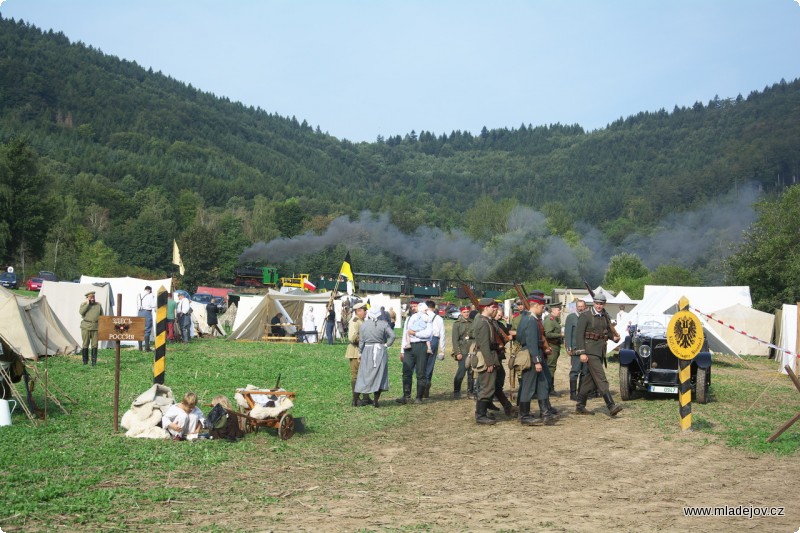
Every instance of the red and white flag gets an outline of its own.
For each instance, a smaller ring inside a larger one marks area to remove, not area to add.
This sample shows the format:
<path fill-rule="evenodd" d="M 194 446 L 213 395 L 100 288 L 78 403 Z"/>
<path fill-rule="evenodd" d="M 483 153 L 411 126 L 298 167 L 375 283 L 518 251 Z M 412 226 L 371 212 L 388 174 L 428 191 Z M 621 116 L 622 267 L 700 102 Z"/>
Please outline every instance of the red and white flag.
<path fill-rule="evenodd" d="M 304 283 L 304 289 L 308 290 L 309 291 L 316 291 L 316 287 L 310 280 L 306 279 L 305 279 L 303 285 Z"/>

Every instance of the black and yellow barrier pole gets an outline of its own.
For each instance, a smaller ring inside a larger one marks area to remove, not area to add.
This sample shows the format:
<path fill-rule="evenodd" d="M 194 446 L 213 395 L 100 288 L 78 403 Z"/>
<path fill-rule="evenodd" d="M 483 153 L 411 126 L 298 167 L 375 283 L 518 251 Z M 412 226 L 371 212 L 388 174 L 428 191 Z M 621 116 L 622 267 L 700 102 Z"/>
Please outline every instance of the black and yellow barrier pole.
<path fill-rule="evenodd" d="M 165 288 L 161 286 L 158 291 L 157 296 L 156 333 L 153 372 L 153 384 L 165 384 L 166 342 L 167 304 L 168 294 Z"/>
<path fill-rule="evenodd" d="M 692 431 L 691 403 L 692 388 L 691 381 L 691 362 L 698 354 L 704 343 L 704 333 L 702 325 L 698 317 L 688 310 L 689 302 L 686 297 L 681 297 L 678 303 L 679 310 L 670 320 L 667 330 L 667 339 L 668 345 L 673 354 L 680 359 L 679 364 L 679 403 L 680 423 L 682 431 Z"/>

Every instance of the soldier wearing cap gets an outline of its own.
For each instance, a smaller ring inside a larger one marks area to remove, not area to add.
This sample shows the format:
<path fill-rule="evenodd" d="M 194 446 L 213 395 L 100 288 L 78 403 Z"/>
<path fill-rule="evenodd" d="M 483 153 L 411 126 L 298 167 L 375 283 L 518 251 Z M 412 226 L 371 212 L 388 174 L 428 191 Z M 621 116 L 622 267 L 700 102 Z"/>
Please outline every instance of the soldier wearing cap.
<path fill-rule="evenodd" d="M 579 298 L 576 302 L 576 308 L 575 313 L 570 313 L 565 322 L 565 343 L 567 353 L 570 357 L 571 366 L 569 375 L 570 387 L 570 400 L 577 401 L 577 394 L 579 377 L 584 378 L 588 372 L 586 365 L 580 362 L 580 357 L 575 353 L 576 347 L 576 333 L 578 317 L 586 310 L 586 303 Z"/>
<path fill-rule="evenodd" d="M 523 312 L 517 330 L 517 338 L 520 343 L 522 350 L 527 350 L 530 355 L 531 365 L 529 369 L 523 370 L 520 380 L 518 396 L 518 402 L 520 410 L 520 421 L 522 425 L 538 425 L 543 422 L 549 425 L 554 422 L 554 414 L 549 403 L 549 397 L 550 383 L 547 376 L 547 366 L 543 351 L 542 333 L 536 317 L 543 313 L 545 302 L 543 295 L 532 293 L 527 298 L 531 312 Z M 540 410 L 541 420 L 531 414 L 531 401 L 536 397 Z"/>
<path fill-rule="evenodd" d="M 555 390 L 554 383 L 558 359 L 560 355 L 562 340 L 562 331 L 560 318 L 561 310 L 561 303 L 557 302 L 549 306 L 550 315 L 542 321 L 546 338 L 551 351 L 547 358 L 547 364 L 550 377 L 550 395 L 558 395 Z"/>
<path fill-rule="evenodd" d="M 95 366 L 97 361 L 98 341 L 99 317 L 103 315 L 102 306 L 95 301 L 95 291 L 90 291 L 85 294 L 86 300 L 79 306 L 79 312 L 82 317 L 81 323 L 82 343 L 82 354 L 83 364 L 87 366 L 89 359 L 89 350 L 91 347 L 91 358 L 92 366 Z"/>
<path fill-rule="evenodd" d="M 465 365 L 467 355 L 474 340 L 473 329 L 473 320 L 470 315 L 471 306 L 462 306 L 460 309 L 460 315 L 457 321 L 453 324 L 452 333 L 453 357 L 456 361 L 458 366 L 454 381 L 454 387 L 453 398 L 458 400 L 461 396 L 461 389 L 464 377 L 467 376 L 467 391 L 468 397 L 472 398 L 474 394 L 474 378 L 471 369 L 467 369 Z"/>
<path fill-rule="evenodd" d="M 615 404 L 605 375 L 604 368 L 607 341 L 610 335 L 614 335 L 612 339 L 616 342 L 620 339 L 612 328 L 610 318 L 605 310 L 606 296 L 600 292 L 594 295 L 592 308 L 579 316 L 576 331 L 576 348 L 575 353 L 580 357 L 580 361 L 588 365 L 588 374 L 582 381 L 577 397 L 576 414 L 589 415 L 595 414 L 585 408 L 588 396 L 597 390 L 601 393 L 611 416 L 615 416 L 622 410 L 622 406 Z"/>
<path fill-rule="evenodd" d="M 491 298 L 482 298 L 478 304 L 481 313 L 475 318 L 474 331 L 478 366 L 474 369 L 477 373 L 476 380 L 478 399 L 476 403 L 476 410 L 475 414 L 477 423 L 490 425 L 496 423 L 495 419 L 488 416 L 487 411 L 496 391 L 496 383 L 498 374 L 497 369 L 501 363 L 497 353 L 498 349 L 496 326 L 493 319 L 499 304 Z"/>
<path fill-rule="evenodd" d="M 368 394 L 364 394 L 364 401 L 359 401 L 359 393 L 354 392 L 360 364 L 360 357 L 359 344 L 360 340 L 359 333 L 361 325 L 363 324 L 366 313 L 366 305 L 363 301 L 353 305 L 353 315 L 348 326 L 348 343 L 345 356 L 349 362 L 351 378 L 351 388 L 352 398 L 351 405 L 354 407 L 371 403 Z"/>

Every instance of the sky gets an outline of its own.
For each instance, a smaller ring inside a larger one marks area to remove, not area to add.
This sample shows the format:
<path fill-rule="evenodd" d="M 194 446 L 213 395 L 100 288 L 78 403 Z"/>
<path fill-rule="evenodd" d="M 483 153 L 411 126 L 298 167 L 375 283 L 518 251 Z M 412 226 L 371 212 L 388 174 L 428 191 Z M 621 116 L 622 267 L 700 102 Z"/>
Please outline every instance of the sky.
<path fill-rule="evenodd" d="M 22 19 L 39 28 L 63 32 L 72 42 L 80 41 L 104 52 L 161 72 L 201 90 L 309 124 L 335 136 L 357 142 L 425 130 L 439 135 L 459 130 L 478 134 L 482 128 L 517 128 L 521 125 L 578 124 L 590 131 L 639 112 L 666 109 L 757 92 L 777 82 L 800 77 L 800 0 L 401 0 L 240 0 L 233 2 L 198 0 L 139 0 L 132 2 L 97 0 L 0 0 L 0 13 L 5 18 Z"/>

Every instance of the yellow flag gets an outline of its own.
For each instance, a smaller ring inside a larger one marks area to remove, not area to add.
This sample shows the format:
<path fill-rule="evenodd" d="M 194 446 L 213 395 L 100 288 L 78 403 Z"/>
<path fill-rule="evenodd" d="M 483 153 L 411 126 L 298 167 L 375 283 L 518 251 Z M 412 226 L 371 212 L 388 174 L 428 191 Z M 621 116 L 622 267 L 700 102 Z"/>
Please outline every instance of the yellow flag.
<path fill-rule="evenodd" d="M 173 253 L 172 264 L 178 265 L 180 274 L 183 275 L 185 274 L 185 268 L 182 261 L 180 256 L 180 252 L 176 241 L 173 239 Z"/>
<path fill-rule="evenodd" d="M 340 271 L 340 275 L 346 277 L 349 281 L 354 281 L 353 275 L 350 262 L 351 260 L 349 251 L 347 252 L 346 257 L 343 263 Z"/>

